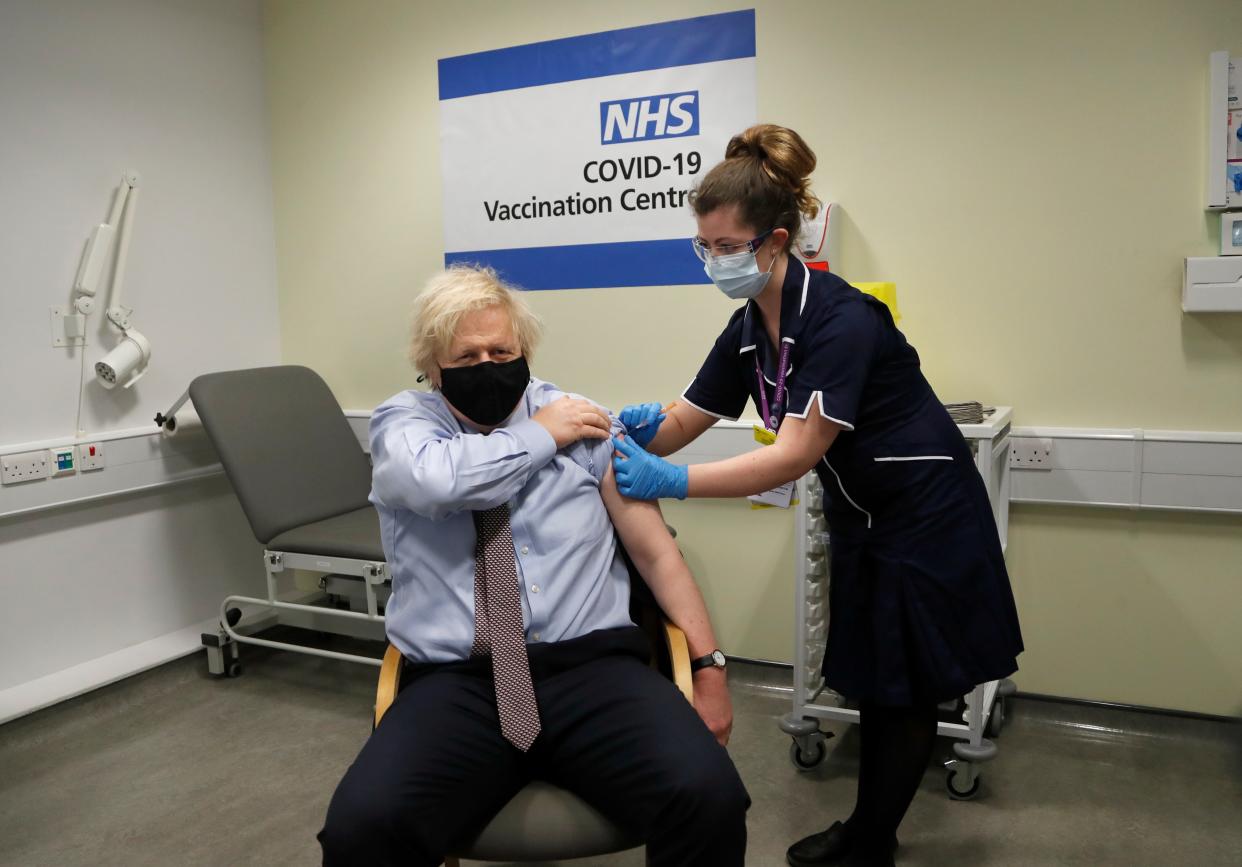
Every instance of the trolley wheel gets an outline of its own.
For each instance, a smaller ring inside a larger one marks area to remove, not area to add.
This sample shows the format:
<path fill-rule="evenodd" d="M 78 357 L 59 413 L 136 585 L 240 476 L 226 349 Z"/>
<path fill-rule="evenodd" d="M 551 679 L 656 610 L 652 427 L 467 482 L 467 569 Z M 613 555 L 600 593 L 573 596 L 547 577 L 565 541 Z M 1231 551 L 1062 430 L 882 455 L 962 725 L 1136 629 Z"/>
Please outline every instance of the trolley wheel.
<path fill-rule="evenodd" d="M 994 702 L 984 731 L 989 738 L 995 738 L 999 736 L 1005 723 L 1005 699 L 998 696 Z"/>
<path fill-rule="evenodd" d="M 973 781 L 967 789 L 959 789 L 954 781 L 958 778 L 958 772 L 955 770 L 951 770 L 947 773 L 946 780 L 946 785 L 950 798 L 956 800 L 971 800 L 975 798 L 979 791 L 981 780 L 981 775 L 976 773 Z"/>
<path fill-rule="evenodd" d="M 227 665 L 226 670 L 226 676 L 230 678 L 234 678 L 238 677 L 242 674 L 243 670 L 242 666 L 240 662 L 232 662 Z"/>
<path fill-rule="evenodd" d="M 826 747 L 822 736 L 813 739 L 808 750 L 804 751 L 796 738 L 791 743 L 789 755 L 793 766 L 800 771 L 810 771 L 822 764 L 826 756 Z"/>

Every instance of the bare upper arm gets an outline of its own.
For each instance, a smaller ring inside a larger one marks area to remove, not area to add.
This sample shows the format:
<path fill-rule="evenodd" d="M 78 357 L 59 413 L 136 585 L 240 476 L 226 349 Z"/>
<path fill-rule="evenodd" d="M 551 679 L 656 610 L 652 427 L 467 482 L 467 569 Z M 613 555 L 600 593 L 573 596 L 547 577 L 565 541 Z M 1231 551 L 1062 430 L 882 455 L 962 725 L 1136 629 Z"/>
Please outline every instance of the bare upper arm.
<path fill-rule="evenodd" d="M 600 491 L 605 507 L 623 545 L 641 574 L 646 578 L 649 573 L 649 567 L 663 554 L 676 550 L 676 544 L 665 523 L 663 515 L 656 501 L 630 499 L 621 495 L 617 487 L 611 464 L 610 464 L 600 485 Z"/>

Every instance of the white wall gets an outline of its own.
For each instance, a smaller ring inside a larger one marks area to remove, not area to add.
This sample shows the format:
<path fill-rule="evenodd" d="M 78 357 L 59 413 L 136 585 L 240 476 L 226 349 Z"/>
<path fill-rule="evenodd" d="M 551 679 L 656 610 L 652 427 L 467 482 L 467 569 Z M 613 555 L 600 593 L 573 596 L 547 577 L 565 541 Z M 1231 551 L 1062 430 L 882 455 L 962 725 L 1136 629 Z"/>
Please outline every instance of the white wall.
<path fill-rule="evenodd" d="M 125 286 L 125 302 L 135 309 L 134 324 L 154 344 L 150 373 L 130 391 L 108 392 L 89 381 L 83 397 L 83 428 L 92 433 L 146 425 L 201 372 L 279 362 L 279 345 L 272 199 L 259 7 L 254 0 L 4 0 L 0 7 L 0 300 L 0 450 L 15 443 L 73 436 L 81 358 L 72 350 L 52 348 L 48 307 L 67 303 L 85 240 L 94 224 L 104 221 L 123 170 L 138 170 L 142 181 Z M 0 523 L 0 700 L 4 692 L 213 617 L 226 588 L 262 587 L 258 551 L 229 487 L 220 480 Z M 116 340 L 98 311 L 88 323 L 87 371 Z M 73 479 L 36 482 L 72 490 Z"/>

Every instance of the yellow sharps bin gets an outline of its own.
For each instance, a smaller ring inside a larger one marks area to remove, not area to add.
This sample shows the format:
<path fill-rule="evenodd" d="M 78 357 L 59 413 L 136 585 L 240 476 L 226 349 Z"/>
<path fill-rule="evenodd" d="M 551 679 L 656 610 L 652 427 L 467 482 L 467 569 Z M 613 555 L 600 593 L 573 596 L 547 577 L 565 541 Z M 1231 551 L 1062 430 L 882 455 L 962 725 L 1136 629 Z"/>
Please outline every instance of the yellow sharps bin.
<path fill-rule="evenodd" d="M 851 284 L 861 291 L 874 297 L 881 301 L 889 308 L 894 322 L 900 322 L 901 318 L 897 304 L 896 284 L 892 282 L 852 282 Z"/>

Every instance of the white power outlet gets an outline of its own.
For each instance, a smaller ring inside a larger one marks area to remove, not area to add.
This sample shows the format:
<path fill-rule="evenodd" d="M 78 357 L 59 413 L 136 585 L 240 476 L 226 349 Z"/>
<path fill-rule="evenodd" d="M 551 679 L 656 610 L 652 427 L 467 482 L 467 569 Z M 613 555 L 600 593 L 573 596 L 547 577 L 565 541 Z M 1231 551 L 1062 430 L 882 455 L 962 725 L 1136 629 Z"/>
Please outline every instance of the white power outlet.
<path fill-rule="evenodd" d="M 1050 470 L 1054 468 L 1052 460 L 1052 439 L 1044 438 L 1015 437 L 1010 440 L 1010 467 L 1016 469 L 1027 469 Z"/>
<path fill-rule="evenodd" d="M 48 478 L 48 452 L 44 450 L 5 455 L 0 458 L 0 483 L 8 485 Z"/>
<path fill-rule="evenodd" d="M 105 467 L 104 450 L 102 443 L 90 443 L 78 445 L 78 467 L 83 472 L 102 469 Z"/>

